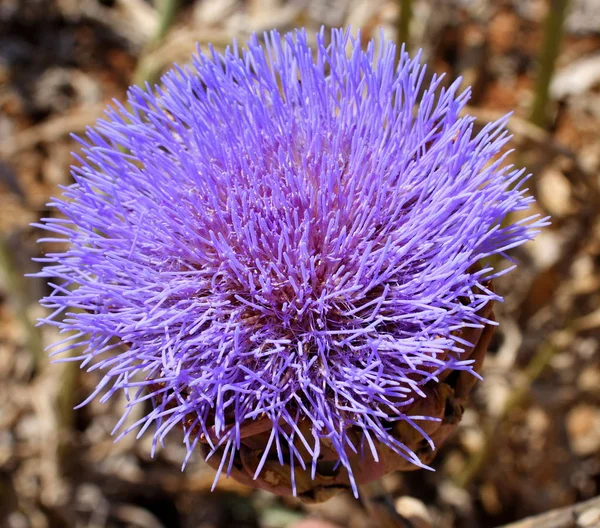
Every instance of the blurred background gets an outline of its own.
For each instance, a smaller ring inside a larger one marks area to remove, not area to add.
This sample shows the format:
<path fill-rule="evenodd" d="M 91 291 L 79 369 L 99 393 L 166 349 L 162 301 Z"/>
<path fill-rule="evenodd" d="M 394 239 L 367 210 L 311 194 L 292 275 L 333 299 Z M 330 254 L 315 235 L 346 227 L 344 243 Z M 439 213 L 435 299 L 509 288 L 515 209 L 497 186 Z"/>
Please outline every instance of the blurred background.
<path fill-rule="evenodd" d="M 75 364 L 49 364 L 43 348 L 59 338 L 52 329 L 34 327 L 36 318 L 45 315 L 36 302 L 47 288 L 42 280 L 24 279 L 22 274 L 39 270 L 30 259 L 45 250 L 34 243 L 40 234 L 30 223 L 50 214 L 46 204 L 70 179 L 71 152 L 79 149 L 70 136 L 96 121 L 111 98 L 123 99 L 127 85 L 156 80 L 173 62 L 187 62 L 197 42 L 222 49 L 234 38 L 244 41 L 251 32 L 277 28 L 284 31 L 303 26 L 313 33 L 322 25 L 361 28 L 363 35 L 405 41 L 413 52 L 421 47 L 431 72 L 446 72 L 448 81 L 460 75 L 474 90 L 468 109 L 480 126 L 514 110 L 510 126 L 514 136 L 512 160 L 534 173 L 529 185 L 540 213 L 552 215 L 552 224 L 533 242 L 513 253 L 520 270 L 496 282 L 507 301 L 496 309 L 500 324 L 483 368 L 485 381 L 479 384 L 458 431 L 440 451 L 434 463 L 435 473 L 423 471 L 390 475 L 381 482 L 395 510 L 405 518 L 405 527 L 493 527 L 597 497 L 600 479 L 600 0 L 103 0 L 0 0 L 0 526 L 11 528 L 80 527 L 208 528 L 235 527 L 285 528 L 306 518 L 330 520 L 335 526 L 356 528 L 380 526 L 364 504 L 345 494 L 314 507 L 249 489 L 223 478 L 211 495 L 213 472 L 197 457 L 182 474 L 183 448 L 175 432 L 154 460 L 149 459 L 149 436 L 136 441 L 132 434 L 115 445 L 110 433 L 124 406 L 118 398 L 103 406 L 96 401 L 77 412 L 71 409 L 93 389 L 101 374 L 81 372 Z M 564 525 L 540 520 L 518 527 L 566 526 L 600 526 L 599 500 L 569 511 Z"/>

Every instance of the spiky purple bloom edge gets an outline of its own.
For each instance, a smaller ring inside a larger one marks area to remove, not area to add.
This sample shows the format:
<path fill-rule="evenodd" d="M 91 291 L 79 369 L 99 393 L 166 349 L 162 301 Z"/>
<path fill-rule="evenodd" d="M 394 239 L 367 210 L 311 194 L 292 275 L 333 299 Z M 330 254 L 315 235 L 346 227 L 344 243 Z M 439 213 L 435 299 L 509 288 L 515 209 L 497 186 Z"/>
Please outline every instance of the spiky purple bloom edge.
<path fill-rule="evenodd" d="M 506 164 L 502 150 L 509 140 L 505 117 L 474 134 L 474 117 L 459 115 L 470 97 L 469 89 L 459 92 L 460 79 L 445 89 L 437 75 L 424 87 L 425 67 L 402 51 L 397 67 L 395 45 L 387 41 L 376 54 L 373 41 L 364 49 L 346 30 L 317 34 L 316 47 L 309 45 L 306 32 L 266 35 L 262 46 L 255 35 L 245 48 L 195 55 L 191 69 L 178 67 L 163 77 L 163 87 L 129 90 L 128 109 L 118 103 L 86 135 L 80 165 L 73 168 L 74 183 L 52 205 L 63 215 L 43 219 L 40 227 L 57 235 L 42 240 L 70 243 L 64 252 L 46 254 L 41 276 L 50 279 L 53 292 L 41 302 L 54 312 L 44 320 L 69 335 L 55 350 L 91 369 L 101 369 L 106 374 L 89 400 L 103 392 L 102 401 L 123 389 L 129 400 L 118 430 L 133 407 L 151 398 L 153 410 L 123 432 L 155 425 L 153 450 L 177 424 L 184 428 L 188 459 L 203 434 L 215 449 L 225 446 L 221 469 L 230 470 L 240 442 L 240 424 L 262 417 L 272 421 L 272 432 L 257 474 L 273 444 L 283 464 L 283 452 L 289 452 L 291 468 L 308 464 L 295 446 L 301 441 L 311 456 L 314 476 L 321 439 L 328 438 L 353 480 L 347 452 L 361 450 L 377 459 L 378 442 L 422 467 L 416 455 L 389 433 L 389 422 L 406 421 L 419 430 L 418 421 L 432 418 L 404 413 L 426 382 L 449 370 L 472 370 L 471 362 L 460 359 L 466 343 L 459 337 L 460 329 L 490 323 L 476 313 L 488 302 L 502 299 L 484 286 L 487 280 L 502 273 L 480 263 L 530 240 L 545 220 L 533 216 L 516 223 L 501 224 L 508 214 L 527 209 L 532 201 L 523 188 L 524 172 Z M 345 432 L 351 425 L 363 431 L 362 445 L 353 445 Z M 306 438 L 297 425 L 308 419 L 312 436 Z"/>

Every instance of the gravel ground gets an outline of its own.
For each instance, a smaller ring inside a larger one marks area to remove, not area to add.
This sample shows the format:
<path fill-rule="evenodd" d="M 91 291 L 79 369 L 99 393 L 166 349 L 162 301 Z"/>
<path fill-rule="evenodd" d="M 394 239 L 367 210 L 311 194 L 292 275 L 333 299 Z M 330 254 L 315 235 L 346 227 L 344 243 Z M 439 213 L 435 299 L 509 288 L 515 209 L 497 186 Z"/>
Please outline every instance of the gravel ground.
<path fill-rule="evenodd" d="M 182 2 L 176 19 L 159 46 L 153 45 L 158 25 L 157 10 L 145 0 L 0 0 L 0 419 L 0 526 L 9 528 L 80 527 L 206 528 L 211 527 L 287 527 L 306 517 L 326 519 L 340 527 L 377 527 L 364 505 L 345 494 L 314 507 L 251 490 L 223 478 L 211 494 L 213 471 L 197 458 L 181 473 L 182 447 L 175 433 L 153 460 L 149 456 L 149 438 L 129 436 L 115 444 L 110 433 L 125 403 L 117 398 L 105 405 L 95 402 L 77 411 L 71 410 L 96 385 L 100 374 L 82 372 L 73 364 L 49 364 L 43 348 L 59 338 L 51 328 L 35 328 L 32 323 L 45 312 L 36 304 L 48 287 L 41 281 L 21 277 L 38 269 L 29 259 L 53 248 L 34 244 L 40 233 L 30 223 L 49 214 L 46 204 L 70 178 L 71 152 L 79 148 L 68 135 L 94 123 L 111 98 L 123 99 L 126 87 L 138 77 L 155 78 L 174 61 L 186 61 L 199 41 L 222 48 L 235 37 L 242 41 L 253 31 L 347 25 L 362 29 L 364 35 L 395 37 L 398 4 L 389 0 L 211 0 Z M 551 118 L 547 129 L 536 128 L 527 121 L 533 97 L 535 67 L 546 0 L 510 1 L 474 0 L 451 1 L 415 0 L 410 49 L 421 48 L 433 71 L 447 73 L 450 80 L 461 74 L 475 89 L 469 110 L 481 125 L 509 111 L 516 112 L 510 124 L 517 149 L 511 161 L 528 166 L 539 213 L 552 215 L 552 224 L 534 242 L 514 252 L 520 271 L 496 282 L 507 301 L 496 310 L 500 324 L 483 368 L 483 377 L 458 430 L 434 461 L 435 473 L 421 471 L 391 475 L 382 481 L 397 510 L 417 527 L 492 527 L 598 496 L 600 483 L 600 110 L 600 0 L 573 0 L 551 90 Z"/>

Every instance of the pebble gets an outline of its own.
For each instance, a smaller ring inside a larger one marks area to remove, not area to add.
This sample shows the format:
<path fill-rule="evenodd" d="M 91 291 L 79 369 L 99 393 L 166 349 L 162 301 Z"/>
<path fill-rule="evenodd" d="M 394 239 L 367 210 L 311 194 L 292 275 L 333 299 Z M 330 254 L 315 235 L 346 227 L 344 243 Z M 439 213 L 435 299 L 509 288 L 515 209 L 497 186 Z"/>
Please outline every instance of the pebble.
<path fill-rule="evenodd" d="M 569 439 L 569 443 L 573 452 L 579 456 L 588 456 L 600 452 L 600 409 L 594 406 L 586 404 L 581 404 L 572 409 L 568 414 L 566 418 L 566 427 Z"/>

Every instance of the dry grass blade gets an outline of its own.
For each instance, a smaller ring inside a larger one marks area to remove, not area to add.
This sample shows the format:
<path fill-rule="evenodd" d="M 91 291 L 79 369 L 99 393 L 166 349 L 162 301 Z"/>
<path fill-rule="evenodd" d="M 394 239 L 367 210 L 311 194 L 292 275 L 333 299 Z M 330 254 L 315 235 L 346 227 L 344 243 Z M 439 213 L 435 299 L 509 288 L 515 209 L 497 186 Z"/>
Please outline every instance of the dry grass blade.
<path fill-rule="evenodd" d="M 11 158 L 19 153 L 33 148 L 41 143 L 50 143 L 70 134 L 84 131 L 87 126 L 93 125 L 95 121 L 103 116 L 106 108 L 106 104 L 99 104 L 93 106 L 76 109 L 63 115 L 60 115 L 17 133 L 10 137 L 0 145 L 0 157 Z"/>

